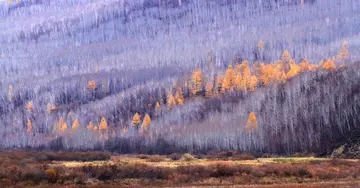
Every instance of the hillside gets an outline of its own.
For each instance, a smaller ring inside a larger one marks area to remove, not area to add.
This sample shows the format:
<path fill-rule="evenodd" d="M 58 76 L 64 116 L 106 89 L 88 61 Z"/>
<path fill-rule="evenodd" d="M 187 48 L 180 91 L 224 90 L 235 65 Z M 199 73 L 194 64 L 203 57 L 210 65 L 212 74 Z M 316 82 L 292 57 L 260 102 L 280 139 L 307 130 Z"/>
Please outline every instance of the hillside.
<path fill-rule="evenodd" d="M 188 152 L 199 153 L 214 150 L 237 150 L 258 153 L 292 154 L 297 152 L 323 154 L 328 154 L 358 131 L 359 93 L 359 66 L 360 2 L 352 0 L 338 1 L 294 0 L 290 1 L 206 0 L 193 1 L 189 0 L 163 1 L 88 0 L 76 1 L 65 0 L 47 1 L 22 0 L 17 4 L 0 3 L 0 126 L 0 148 L 24 148 L 62 150 L 107 150 L 120 153 L 159 153 Z"/>

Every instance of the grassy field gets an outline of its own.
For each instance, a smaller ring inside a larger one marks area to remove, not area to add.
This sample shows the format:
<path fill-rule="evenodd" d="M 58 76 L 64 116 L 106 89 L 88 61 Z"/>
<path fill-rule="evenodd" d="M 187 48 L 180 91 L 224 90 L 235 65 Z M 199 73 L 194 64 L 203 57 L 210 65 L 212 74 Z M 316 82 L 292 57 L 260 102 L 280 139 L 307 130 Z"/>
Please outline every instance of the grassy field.
<path fill-rule="evenodd" d="M 266 187 L 270 188 L 281 187 L 285 188 L 292 187 L 360 187 L 360 160 L 354 159 L 338 159 L 307 157 L 287 157 L 265 158 L 255 158 L 248 154 L 234 153 L 223 155 L 216 154 L 199 156 L 194 156 L 190 154 L 154 155 L 110 155 L 106 153 L 96 152 L 78 153 L 65 152 L 61 153 L 41 152 L 0 152 L 0 185 L 10 186 L 67 187 L 167 187 L 197 187 L 201 188 L 220 187 L 232 187 L 236 188 L 249 187 Z"/>

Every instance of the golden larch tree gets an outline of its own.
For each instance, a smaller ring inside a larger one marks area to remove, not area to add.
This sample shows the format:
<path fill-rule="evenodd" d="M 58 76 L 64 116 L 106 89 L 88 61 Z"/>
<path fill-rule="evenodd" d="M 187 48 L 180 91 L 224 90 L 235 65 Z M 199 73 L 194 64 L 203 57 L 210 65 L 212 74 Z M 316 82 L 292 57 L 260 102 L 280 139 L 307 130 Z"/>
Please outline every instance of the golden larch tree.
<path fill-rule="evenodd" d="M 96 124 L 93 128 L 93 131 L 97 131 L 99 129 L 97 125 Z"/>
<path fill-rule="evenodd" d="M 100 121 L 99 130 L 107 130 L 108 126 L 108 125 L 106 120 L 103 116 Z"/>
<path fill-rule="evenodd" d="M 288 50 L 286 49 L 282 54 L 280 58 L 281 61 L 286 62 L 290 61 L 291 60 L 291 56 Z"/>
<path fill-rule="evenodd" d="M 93 130 L 94 127 L 92 122 L 91 120 L 88 124 L 87 129 L 89 130 Z"/>
<path fill-rule="evenodd" d="M 289 63 L 290 67 L 289 73 L 288 71 L 286 75 L 287 78 L 291 78 L 296 76 L 301 73 L 301 67 L 299 65 L 295 64 L 295 63 L 292 59 Z"/>
<path fill-rule="evenodd" d="M 79 119 L 75 119 L 73 123 L 71 128 L 73 132 L 74 131 L 77 130 L 80 124 L 78 120 Z"/>
<path fill-rule="evenodd" d="M 213 91 L 213 83 L 209 82 L 207 84 L 206 82 L 205 89 L 205 96 L 207 97 L 211 97 L 213 93 L 212 89 Z"/>
<path fill-rule="evenodd" d="M 138 127 L 140 124 L 141 120 L 140 119 L 140 115 L 137 113 L 135 113 L 132 120 L 132 124 L 134 127 Z"/>
<path fill-rule="evenodd" d="M 241 90 L 248 90 L 246 89 L 250 86 L 250 82 L 251 72 L 248 62 L 249 61 L 244 61 L 243 63 L 242 61 L 240 68 L 239 67 L 240 71 L 239 69 L 240 72 L 242 77 L 240 87 Z"/>
<path fill-rule="evenodd" d="M 192 76 L 193 86 L 192 94 L 195 95 L 199 94 L 201 92 L 202 86 L 202 74 L 200 69 L 197 69 L 197 70 L 193 72 Z"/>
<path fill-rule="evenodd" d="M 335 63 L 331 60 L 327 60 L 326 62 L 322 64 L 322 67 L 324 70 L 333 71 L 337 68 L 336 67 Z"/>
<path fill-rule="evenodd" d="M 8 88 L 8 100 L 11 102 L 13 98 L 13 86 L 10 84 Z"/>
<path fill-rule="evenodd" d="M 178 88 L 175 95 L 175 100 L 177 103 L 177 104 L 181 106 L 184 105 L 184 99 L 181 88 Z"/>
<path fill-rule="evenodd" d="M 226 70 L 224 79 L 222 83 L 222 92 L 225 92 L 233 88 L 235 80 L 235 73 L 232 66 L 230 65 L 227 70 Z"/>
<path fill-rule="evenodd" d="M 122 132 L 124 136 L 126 134 L 127 130 L 127 129 L 128 128 L 124 127 Z"/>
<path fill-rule="evenodd" d="M 47 104 L 47 112 L 50 113 L 54 111 L 56 111 L 57 108 L 56 105 L 52 104 Z"/>
<path fill-rule="evenodd" d="M 256 116 L 254 112 L 250 112 L 248 118 L 248 119 L 245 126 L 245 130 L 248 132 L 252 132 L 254 131 L 258 128 L 258 124 Z"/>
<path fill-rule="evenodd" d="M 299 65 L 301 69 L 302 73 L 304 71 L 309 71 L 310 69 L 309 68 L 310 66 L 308 60 L 304 59 L 302 60 L 301 61 Z"/>
<path fill-rule="evenodd" d="M 252 77 L 251 75 L 250 81 L 250 85 L 249 89 L 250 91 L 254 91 L 256 88 L 258 84 L 258 80 L 256 76 L 254 74 Z"/>
<path fill-rule="evenodd" d="M 171 91 L 168 93 L 167 100 L 167 108 L 169 112 L 173 106 L 174 108 L 176 105 L 176 101 Z"/>
<path fill-rule="evenodd" d="M 337 58 L 340 59 L 345 59 L 349 58 L 350 55 L 347 49 L 347 47 L 348 43 L 345 41 L 341 49 L 338 53 Z"/>
<path fill-rule="evenodd" d="M 27 122 L 27 132 L 30 133 L 32 132 L 32 123 L 30 119 L 28 119 Z"/>
<path fill-rule="evenodd" d="M 66 131 L 68 126 L 67 125 L 65 121 L 64 123 L 62 123 L 61 127 L 60 132 L 65 132 Z"/>
<path fill-rule="evenodd" d="M 142 127 L 143 130 L 148 130 L 149 126 L 151 123 L 151 119 L 149 115 L 147 114 L 146 114 L 143 120 Z"/>
<path fill-rule="evenodd" d="M 219 94 L 221 90 L 223 81 L 223 77 L 222 74 L 218 74 L 216 81 L 215 88 L 215 94 L 218 95 L 219 95 Z"/>
<path fill-rule="evenodd" d="M 89 90 L 95 91 L 93 90 L 95 90 L 97 86 L 95 81 L 93 80 L 92 80 L 88 82 L 88 86 L 87 86 Z"/>
<path fill-rule="evenodd" d="M 29 101 L 26 106 L 26 110 L 29 112 L 32 112 L 33 108 L 33 102 L 31 101 Z"/>
<path fill-rule="evenodd" d="M 257 46 L 260 52 L 263 48 L 264 44 L 262 40 L 259 40 L 257 44 Z"/>

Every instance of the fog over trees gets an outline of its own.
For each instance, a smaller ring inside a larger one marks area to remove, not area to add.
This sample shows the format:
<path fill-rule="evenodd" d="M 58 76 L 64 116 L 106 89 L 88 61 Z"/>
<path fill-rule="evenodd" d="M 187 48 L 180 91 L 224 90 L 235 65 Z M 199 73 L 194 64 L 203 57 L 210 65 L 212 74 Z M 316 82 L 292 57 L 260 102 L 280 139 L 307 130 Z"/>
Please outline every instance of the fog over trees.
<path fill-rule="evenodd" d="M 17 147 L 62 150 L 107 150 L 125 153 L 132 152 L 152 153 L 197 152 L 219 149 L 237 149 L 243 151 L 275 153 L 312 152 L 323 153 L 329 151 L 350 132 L 359 128 L 359 87 L 360 5 L 360 0 L 258 0 L 141 0 L 137 1 L 117 0 L 55 0 L 51 1 L 35 0 L 22 0 L 10 2 L 0 0 L 0 147 L 5 148 Z"/>

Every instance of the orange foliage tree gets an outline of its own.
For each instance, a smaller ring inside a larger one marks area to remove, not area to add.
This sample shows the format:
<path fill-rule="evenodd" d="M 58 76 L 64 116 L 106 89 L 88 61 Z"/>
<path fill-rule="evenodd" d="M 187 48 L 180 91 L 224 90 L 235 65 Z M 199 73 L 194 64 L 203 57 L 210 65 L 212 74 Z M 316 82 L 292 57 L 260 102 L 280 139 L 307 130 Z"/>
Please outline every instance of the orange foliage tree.
<path fill-rule="evenodd" d="M 77 130 L 80 124 L 78 120 L 79 119 L 75 119 L 73 123 L 71 128 L 73 132 L 74 131 Z"/>
<path fill-rule="evenodd" d="M 234 86 L 235 78 L 235 73 L 232 66 L 230 65 L 225 73 L 225 77 L 222 83 L 222 92 L 225 92 L 229 90 Z"/>
<path fill-rule="evenodd" d="M 143 130 L 148 130 L 149 126 L 151 123 L 151 119 L 149 115 L 147 114 L 146 114 L 143 120 L 143 122 L 142 126 Z"/>
<path fill-rule="evenodd" d="M 291 60 L 291 56 L 288 50 L 286 49 L 282 54 L 280 58 L 281 61 L 286 62 L 290 61 Z"/>
<path fill-rule="evenodd" d="M 205 91 L 205 96 L 207 97 L 211 97 L 212 95 L 213 90 L 212 92 L 213 89 L 213 83 L 209 82 L 207 84 L 206 82 Z"/>
<path fill-rule="evenodd" d="M 215 88 L 216 86 L 215 90 L 215 94 L 218 95 L 220 93 L 222 86 L 223 81 L 223 77 L 222 74 L 218 74 L 216 81 Z"/>
<path fill-rule="evenodd" d="M 175 100 L 177 103 L 177 104 L 181 106 L 184 105 L 184 99 L 181 88 L 178 88 L 175 95 Z"/>
<path fill-rule="evenodd" d="M 348 43 L 345 41 L 341 49 L 338 53 L 337 58 L 340 59 L 344 59 L 349 58 L 350 55 L 347 49 L 347 47 Z"/>
<path fill-rule="evenodd" d="M 176 101 L 172 93 L 173 92 L 169 92 L 167 98 L 167 107 L 168 111 L 172 109 L 171 108 L 176 106 Z"/>
<path fill-rule="evenodd" d="M 8 88 L 8 99 L 11 103 L 13 96 L 13 86 L 10 84 Z"/>
<path fill-rule="evenodd" d="M 28 119 L 27 124 L 27 131 L 28 133 L 32 132 L 32 123 L 30 119 Z"/>
<path fill-rule="evenodd" d="M 198 69 L 194 72 L 193 72 L 192 76 L 193 86 L 192 94 L 195 95 L 199 94 L 201 92 L 202 86 L 202 74 L 200 69 Z"/>
<path fill-rule="evenodd" d="M 33 109 L 33 105 L 32 101 L 29 101 L 26 106 L 26 110 L 29 112 L 31 112 Z"/>
<path fill-rule="evenodd" d="M 95 90 L 97 86 L 95 81 L 93 80 L 92 80 L 88 82 L 88 89 L 91 90 Z"/>
<path fill-rule="evenodd" d="M 99 129 L 100 130 L 107 130 L 108 126 L 106 119 L 103 117 L 102 117 L 100 122 Z"/>
<path fill-rule="evenodd" d="M 248 119 L 245 126 L 245 130 L 248 132 L 252 132 L 256 130 L 258 128 L 258 124 L 256 116 L 254 112 L 250 112 L 250 115 L 249 113 Z"/>
<path fill-rule="evenodd" d="M 333 71 L 337 68 L 336 67 L 335 63 L 331 60 L 327 60 L 323 65 L 322 63 L 322 67 L 324 70 Z"/>
<path fill-rule="evenodd" d="M 138 127 L 140 124 L 140 120 L 141 122 L 140 117 L 141 116 L 137 113 L 135 113 L 132 120 L 132 124 L 134 127 Z"/>
<path fill-rule="evenodd" d="M 91 120 L 88 124 L 87 129 L 89 130 L 93 130 L 94 127 L 92 122 Z"/>

